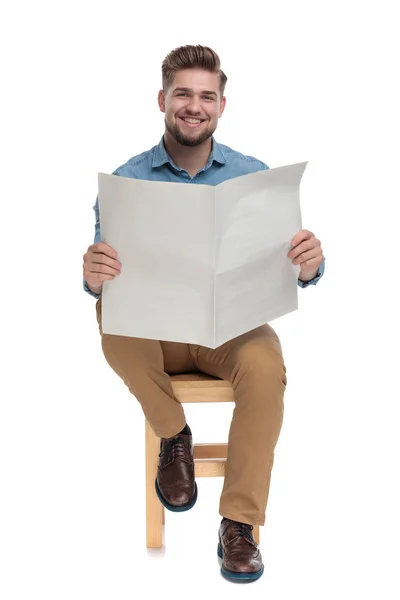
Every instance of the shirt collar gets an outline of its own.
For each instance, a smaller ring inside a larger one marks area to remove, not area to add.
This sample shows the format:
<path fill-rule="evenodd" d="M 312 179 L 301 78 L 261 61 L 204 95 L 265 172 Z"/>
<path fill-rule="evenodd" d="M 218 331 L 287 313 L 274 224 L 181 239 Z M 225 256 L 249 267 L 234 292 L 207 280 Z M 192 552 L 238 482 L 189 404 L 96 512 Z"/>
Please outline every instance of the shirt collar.
<path fill-rule="evenodd" d="M 183 170 L 175 164 L 169 155 L 165 147 L 164 142 L 164 138 L 162 137 L 159 143 L 155 148 L 152 165 L 153 168 L 159 167 L 167 163 L 171 164 L 174 168 L 178 170 Z M 208 161 L 207 166 L 211 165 L 214 161 L 220 164 L 226 164 L 227 160 L 221 146 L 217 143 L 213 136 L 212 141 L 212 150 Z"/>

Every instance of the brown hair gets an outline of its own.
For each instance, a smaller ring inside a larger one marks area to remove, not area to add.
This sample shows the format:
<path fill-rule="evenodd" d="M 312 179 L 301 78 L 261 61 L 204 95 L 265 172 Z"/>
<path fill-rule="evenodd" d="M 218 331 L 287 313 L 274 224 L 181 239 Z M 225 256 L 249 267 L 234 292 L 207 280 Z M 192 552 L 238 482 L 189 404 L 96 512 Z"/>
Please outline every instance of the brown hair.
<path fill-rule="evenodd" d="M 200 68 L 213 73 L 218 73 L 220 77 L 220 92 L 222 97 L 227 80 L 226 76 L 220 67 L 220 60 L 216 52 L 209 47 L 198 45 L 185 45 L 177 48 L 170 52 L 165 58 L 162 64 L 162 81 L 164 92 L 170 86 L 174 78 L 176 72 L 180 70 L 194 68 Z"/>

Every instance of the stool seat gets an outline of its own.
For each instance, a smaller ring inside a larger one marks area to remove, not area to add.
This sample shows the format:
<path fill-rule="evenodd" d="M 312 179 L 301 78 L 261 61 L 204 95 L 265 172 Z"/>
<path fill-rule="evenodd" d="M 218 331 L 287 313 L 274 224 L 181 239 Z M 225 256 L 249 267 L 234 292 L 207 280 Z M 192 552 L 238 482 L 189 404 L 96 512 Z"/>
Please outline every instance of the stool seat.
<path fill-rule="evenodd" d="M 158 466 L 158 457 L 160 449 L 160 439 L 156 436 L 147 420 L 145 418 L 146 462 L 146 544 L 148 548 L 158 548 L 162 546 L 162 526 L 165 521 L 165 510 L 158 498 L 155 491 L 155 482 Z M 234 393 L 230 382 L 203 373 L 196 372 L 172 375 L 170 377 L 175 397 L 180 403 L 197 403 L 234 402 Z M 194 445 L 194 455 L 195 477 L 212 477 L 225 475 L 225 466 L 227 455 L 227 443 L 202 444 L 198 443 Z M 259 526 L 254 526 L 253 533 L 255 540 L 259 544 Z"/>
<path fill-rule="evenodd" d="M 234 402 L 234 397 L 233 390 L 230 382 L 201 373 L 197 373 L 179 374 L 170 376 L 171 381 L 175 396 L 179 402 L 191 403 L 202 402 Z"/>

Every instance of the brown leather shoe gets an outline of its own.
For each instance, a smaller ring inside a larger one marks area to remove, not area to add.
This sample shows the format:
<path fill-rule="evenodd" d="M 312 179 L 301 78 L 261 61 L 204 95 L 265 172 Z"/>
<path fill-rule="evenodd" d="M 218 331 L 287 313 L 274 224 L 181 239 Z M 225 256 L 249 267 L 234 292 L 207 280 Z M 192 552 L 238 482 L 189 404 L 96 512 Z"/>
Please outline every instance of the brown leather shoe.
<path fill-rule="evenodd" d="M 186 511 L 193 507 L 197 499 L 197 487 L 194 476 L 193 445 L 191 432 L 190 435 L 180 434 L 171 439 L 161 438 L 158 472 L 155 484 L 157 496 L 162 504 L 169 510 L 176 512 Z"/>
<path fill-rule="evenodd" d="M 218 555 L 222 560 L 221 573 L 227 578 L 231 580 L 252 581 L 258 579 L 263 574 L 264 568 L 261 554 L 255 541 L 252 532 L 253 526 L 223 518 L 219 531 L 219 538 Z"/>

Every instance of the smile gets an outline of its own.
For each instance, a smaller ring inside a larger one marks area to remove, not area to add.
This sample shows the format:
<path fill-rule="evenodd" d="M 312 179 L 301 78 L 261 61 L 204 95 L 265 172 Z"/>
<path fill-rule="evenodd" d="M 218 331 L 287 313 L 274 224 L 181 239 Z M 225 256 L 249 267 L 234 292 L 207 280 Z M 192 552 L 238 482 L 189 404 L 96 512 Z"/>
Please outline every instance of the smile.
<path fill-rule="evenodd" d="M 195 128 L 201 125 L 204 121 L 205 120 L 195 118 L 191 118 L 185 117 L 187 118 L 180 118 L 187 126 L 191 128 Z"/>

